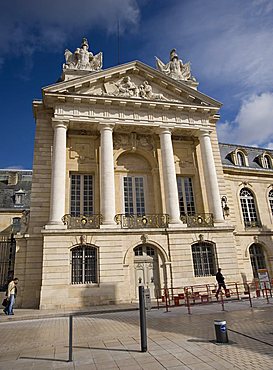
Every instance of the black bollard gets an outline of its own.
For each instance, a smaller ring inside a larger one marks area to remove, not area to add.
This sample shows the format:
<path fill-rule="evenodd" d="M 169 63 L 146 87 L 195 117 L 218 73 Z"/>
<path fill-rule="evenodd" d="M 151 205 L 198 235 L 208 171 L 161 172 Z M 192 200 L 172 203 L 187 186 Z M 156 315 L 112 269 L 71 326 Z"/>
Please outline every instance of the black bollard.
<path fill-rule="evenodd" d="M 146 352 L 147 350 L 147 333 L 146 318 L 145 303 L 144 292 L 144 288 L 143 286 L 139 286 L 139 302 L 140 320 L 140 324 L 141 344 L 141 352 Z"/>
<path fill-rule="evenodd" d="M 224 343 L 228 343 L 228 338 L 226 321 L 222 320 L 214 320 L 215 331 L 216 337 L 216 342 L 224 344 Z"/>
<path fill-rule="evenodd" d="M 72 358 L 72 348 L 73 332 L 73 317 L 71 314 L 69 317 L 69 358 L 68 362 L 72 362 L 73 361 Z"/>

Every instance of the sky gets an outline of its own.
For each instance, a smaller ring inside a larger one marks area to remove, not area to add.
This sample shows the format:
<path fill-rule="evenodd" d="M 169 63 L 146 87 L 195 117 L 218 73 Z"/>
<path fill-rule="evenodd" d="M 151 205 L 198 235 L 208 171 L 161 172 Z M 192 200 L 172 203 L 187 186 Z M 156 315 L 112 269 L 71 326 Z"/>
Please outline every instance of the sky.
<path fill-rule="evenodd" d="M 83 37 L 87 37 L 90 51 L 94 53 L 103 52 L 103 69 L 135 60 L 139 60 L 155 68 L 155 55 L 165 62 L 169 61 L 169 53 L 172 48 L 176 48 L 178 54 L 184 63 L 190 61 L 193 75 L 199 83 L 198 90 L 222 103 L 221 116 L 217 126 L 219 142 L 252 146 L 273 149 L 273 0 L 85 0 L 10 0 L 1 2 L 0 23 L 0 86 L 1 134 L 0 168 L 32 169 L 32 163 L 35 129 L 35 123 L 32 111 L 32 100 L 41 98 L 41 88 L 54 83 L 61 77 L 65 48 L 73 51 L 80 46 Z"/>

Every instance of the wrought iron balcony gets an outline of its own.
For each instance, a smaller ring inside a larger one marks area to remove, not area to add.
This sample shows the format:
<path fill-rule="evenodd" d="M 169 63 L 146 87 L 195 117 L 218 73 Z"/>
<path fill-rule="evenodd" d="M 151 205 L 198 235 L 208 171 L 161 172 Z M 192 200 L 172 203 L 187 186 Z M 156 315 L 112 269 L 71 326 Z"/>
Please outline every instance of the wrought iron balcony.
<path fill-rule="evenodd" d="M 100 214 L 96 214 L 87 216 L 82 215 L 76 216 L 72 216 L 71 214 L 67 214 L 62 217 L 63 224 L 64 222 L 65 226 L 66 224 L 68 229 L 96 229 L 100 228 L 101 220 L 102 222 L 102 217 Z"/>
<path fill-rule="evenodd" d="M 115 217 L 115 222 L 119 225 L 121 225 L 121 228 L 135 229 L 148 228 L 167 228 L 168 226 L 169 216 L 166 214 L 152 214 L 140 215 L 132 214 L 128 215 L 122 214 L 117 214 Z"/>
<path fill-rule="evenodd" d="M 214 226 L 213 214 L 211 213 L 197 213 L 199 214 L 189 215 L 184 215 L 180 216 L 180 218 L 182 222 L 187 224 L 188 227 L 210 227 Z"/>

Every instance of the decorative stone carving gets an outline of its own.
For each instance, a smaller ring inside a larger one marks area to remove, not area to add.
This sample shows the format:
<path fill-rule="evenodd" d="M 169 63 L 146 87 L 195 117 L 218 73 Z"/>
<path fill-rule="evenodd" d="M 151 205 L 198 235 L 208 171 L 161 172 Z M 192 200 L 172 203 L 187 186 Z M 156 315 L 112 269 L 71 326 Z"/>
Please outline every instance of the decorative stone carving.
<path fill-rule="evenodd" d="M 119 96 L 129 98 L 141 98 L 149 100 L 155 99 L 158 100 L 172 100 L 167 98 L 162 94 L 154 93 L 152 87 L 147 80 L 139 85 L 137 85 L 131 80 L 130 76 L 125 76 L 119 81 L 114 83 L 106 82 L 104 86 L 106 93 L 103 95 L 115 96 Z"/>
<path fill-rule="evenodd" d="M 29 225 L 30 215 L 30 211 L 28 210 L 23 210 L 21 220 L 21 226 L 20 233 L 23 234 L 27 233 Z"/>
<path fill-rule="evenodd" d="M 137 138 L 137 146 L 142 148 L 148 150 L 148 151 L 153 150 L 153 145 L 151 141 L 151 137 L 150 136 L 138 135 Z"/>
<path fill-rule="evenodd" d="M 135 151 L 137 147 L 140 147 L 148 151 L 153 150 L 154 146 L 152 142 L 152 138 L 149 136 L 142 135 L 138 135 L 134 132 L 129 135 L 125 134 L 114 133 L 114 149 L 124 148 L 123 149 L 130 147 L 132 149 L 131 150 Z"/>
<path fill-rule="evenodd" d="M 183 64 L 182 60 L 180 59 L 179 58 L 177 52 L 176 54 L 176 49 L 172 49 L 170 53 L 170 61 L 166 64 L 163 63 L 160 59 L 156 57 L 156 66 L 158 70 L 170 77 L 176 80 L 181 81 L 188 81 L 186 80 L 196 81 L 196 79 L 191 75 L 191 71 L 190 62 Z"/>
<path fill-rule="evenodd" d="M 73 53 L 67 49 L 66 49 L 64 53 L 66 62 L 63 66 L 64 69 L 77 69 L 82 70 L 97 71 L 101 69 L 102 67 L 102 52 L 98 53 L 97 55 L 93 55 L 93 53 L 88 51 L 89 46 L 86 38 L 83 38 L 82 41 L 81 47 L 76 49 L 74 53 Z"/>
<path fill-rule="evenodd" d="M 142 234 L 140 238 L 142 243 L 144 244 L 147 243 L 148 239 L 148 234 Z"/>
<path fill-rule="evenodd" d="M 80 238 L 80 243 L 81 245 L 85 245 L 87 241 L 86 235 L 81 235 Z"/>

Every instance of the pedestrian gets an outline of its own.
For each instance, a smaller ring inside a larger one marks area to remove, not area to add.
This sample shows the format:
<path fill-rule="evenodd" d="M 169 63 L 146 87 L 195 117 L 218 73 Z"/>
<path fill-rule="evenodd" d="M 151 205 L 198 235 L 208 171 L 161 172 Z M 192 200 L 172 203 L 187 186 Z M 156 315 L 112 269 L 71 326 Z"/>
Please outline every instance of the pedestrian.
<path fill-rule="evenodd" d="M 19 281 L 18 278 L 14 278 L 8 285 L 8 287 L 6 295 L 8 299 L 8 305 L 5 307 L 4 312 L 7 315 L 14 315 L 13 311 L 13 307 L 14 305 L 17 292 L 17 285 Z"/>
<path fill-rule="evenodd" d="M 218 288 L 216 293 L 216 297 L 218 300 L 218 296 L 220 292 L 222 289 L 222 287 L 225 291 L 225 295 L 227 292 L 226 286 L 224 281 L 225 279 L 221 272 L 221 268 L 218 268 L 218 272 L 216 274 L 216 279 L 218 284 Z"/>

